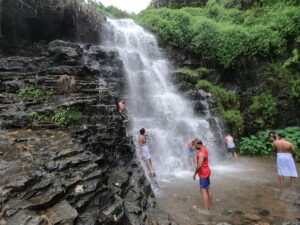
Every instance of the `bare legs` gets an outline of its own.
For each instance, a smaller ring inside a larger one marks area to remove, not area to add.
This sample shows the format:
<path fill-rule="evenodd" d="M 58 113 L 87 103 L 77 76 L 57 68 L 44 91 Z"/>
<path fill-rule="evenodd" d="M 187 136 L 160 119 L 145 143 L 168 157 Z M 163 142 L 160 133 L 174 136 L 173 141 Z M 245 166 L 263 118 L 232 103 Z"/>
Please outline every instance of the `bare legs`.
<path fill-rule="evenodd" d="M 147 167 L 150 174 L 150 176 L 156 175 L 155 174 L 155 168 L 153 167 L 151 159 L 148 160 L 144 159 L 145 162 Z"/>
<path fill-rule="evenodd" d="M 209 211 L 209 207 L 212 202 L 212 192 L 210 188 L 206 189 L 200 188 L 200 191 L 204 204 L 205 211 L 208 213 Z"/>
<path fill-rule="evenodd" d="M 284 177 L 282 176 L 278 176 L 279 183 L 281 188 L 285 187 L 284 186 Z"/>
<path fill-rule="evenodd" d="M 296 177 L 290 177 L 290 185 L 291 187 L 295 187 L 296 179 Z"/>
<path fill-rule="evenodd" d="M 284 186 L 285 180 L 284 181 L 284 176 L 278 176 L 279 183 L 281 188 L 285 187 Z M 296 179 L 296 177 L 290 177 L 290 187 L 295 187 Z"/>
<path fill-rule="evenodd" d="M 231 159 L 235 159 L 237 162 L 239 159 L 236 152 L 229 152 L 230 156 Z"/>

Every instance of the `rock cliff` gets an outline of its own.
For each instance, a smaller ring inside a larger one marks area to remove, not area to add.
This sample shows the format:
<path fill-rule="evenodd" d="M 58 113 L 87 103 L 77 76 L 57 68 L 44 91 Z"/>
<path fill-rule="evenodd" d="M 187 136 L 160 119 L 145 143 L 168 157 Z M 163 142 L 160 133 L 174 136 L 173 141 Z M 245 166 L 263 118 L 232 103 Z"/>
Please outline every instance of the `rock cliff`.
<path fill-rule="evenodd" d="M 40 42 L 20 47 L 15 50 L 13 54 L 2 49 L 2 56 L 0 60 L 0 119 L 1 123 L 0 148 L 0 223 L 9 225 L 68 224 L 94 225 L 99 224 L 160 224 L 177 224 L 157 207 L 154 194 L 141 166 L 135 156 L 131 137 L 128 137 L 116 111 L 116 99 L 121 96 L 125 84 L 123 66 L 116 52 L 108 52 L 98 46 L 78 44 L 57 40 L 48 44 Z M 75 78 L 76 84 L 73 90 L 69 92 L 60 89 L 57 83 L 63 74 Z M 61 122 L 67 119 L 69 114 L 62 114 L 70 109 L 80 114 L 80 120 L 75 123 L 70 123 L 68 128 L 64 128 Z M 26 99 L 26 94 L 19 92 L 23 90 L 30 90 Z"/>

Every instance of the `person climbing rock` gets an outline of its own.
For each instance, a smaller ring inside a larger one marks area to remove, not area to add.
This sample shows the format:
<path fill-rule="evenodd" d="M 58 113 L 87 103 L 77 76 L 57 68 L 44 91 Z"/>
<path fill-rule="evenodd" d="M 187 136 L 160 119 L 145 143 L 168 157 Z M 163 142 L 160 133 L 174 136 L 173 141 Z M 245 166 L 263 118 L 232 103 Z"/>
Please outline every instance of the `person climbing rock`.
<path fill-rule="evenodd" d="M 224 137 L 226 138 L 224 139 L 226 143 L 227 150 L 230 155 L 231 159 L 232 158 L 234 157 L 238 162 L 238 157 L 236 152 L 236 148 L 233 138 L 230 134 L 228 134 Z"/>
<path fill-rule="evenodd" d="M 276 138 L 272 145 L 274 152 L 275 150 L 276 156 L 278 177 L 280 185 L 282 188 L 284 185 L 284 177 L 290 177 L 290 186 L 293 187 L 295 186 L 295 181 L 298 176 L 295 163 L 294 158 L 292 158 L 296 156 L 296 152 L 295 147 L 292 143 L 289 142 L 284 139 L 280 139 L 280 137 L 276 136 Z"/>
<path fill-rule="evenodd" d="M 130 122 L 130 118 L 129 117 L 126 113 L 126 108 L 125 101 L 126 100 L 122 99 L 120 101 L 119 99 L 118 106 L 118 111 L 120 115 L 121 119 L 123 123 L 127 123 Z"/>
<path fill-rule="evenodd" d="M 197 157 L 197 165 L 193 178 L 195 181 L 197 173 L 199 177 L 200 189 L 200 193 L 202 197 L 204 204 L 205 212 L 209 214 L 209 207 L 212 201 L 212 191 L 210 185 L 210 180 L 211 170 L 209 166 L 208 159 L 208 151 L 206 148 L 203 144 L 201 140 L 197 140 L 196 143 L 196 149 L 198 150 Z"/>
<path fill-rule="evenodd" d="M 155 170 L 152 164 L 150 153 L 148 145 L 148 136 L 144 128 L 142 128 L 141 130 L 140 128 L 140 133 L 138 138 L 138 142 L 141 153 L 142 158 L 145 162 L 148 169 L 150 177 L 151 176 L 156 176 Z"/>

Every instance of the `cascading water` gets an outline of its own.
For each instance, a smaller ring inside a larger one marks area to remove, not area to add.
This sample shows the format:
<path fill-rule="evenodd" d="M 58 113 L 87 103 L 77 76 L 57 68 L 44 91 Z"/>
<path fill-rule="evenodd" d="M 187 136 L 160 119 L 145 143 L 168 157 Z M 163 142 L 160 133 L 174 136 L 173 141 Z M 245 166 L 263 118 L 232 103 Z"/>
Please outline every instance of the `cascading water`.
<path fill-rule="evenodd" d="M 157 44 L 155 37 L 129 19 L 117 20 L 112 20 L 108 19 L 106 26 L 105 34 L 103 38 L 103 45 L 107 48 L 118 52 L 125 67 L 128 84 L 128 89 L 125 97 L 127 102 L 127 108 L 132 119 L 131 126 L 131 133 L 136 141 L 140 129 L 145 128 L 150 137 L 150 147 L 153 164 L 160 176 L 173 174 L 187 169 L 186 148 L 186 143 L 189 138 L 197 138 L 201 139 L 210 151 L 210 161 L 214 161 L 218 156 L 218 147 L 216 144 L 216 138 L 208 121 L 211 117 L 208 109 L 206 117 L 198 117 L 194 115 L 192 104 L 177 93 L 176 89 L 169 80 L 170 72 L 170 65 L 163 55 Z"/>

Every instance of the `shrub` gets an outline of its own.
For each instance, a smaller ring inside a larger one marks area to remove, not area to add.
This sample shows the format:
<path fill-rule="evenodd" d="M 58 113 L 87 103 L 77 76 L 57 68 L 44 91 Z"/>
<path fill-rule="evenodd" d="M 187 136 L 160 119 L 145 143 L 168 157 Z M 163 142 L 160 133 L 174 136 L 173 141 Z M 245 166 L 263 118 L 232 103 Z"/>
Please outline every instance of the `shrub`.
<path fill-rule="evenodd" d="M 270 143 L 267 142 L 267 140 L 261 140 L 257 137 L 255 135 L 251 135 L 251 136 L 246 138 L 242 138 L 240 142 L 240 153 L 243 154 L 254 155 L 258 155 L 267 156 L 272 154 L 272 149 Z"/>
<path fill-rule="evenodd" d="M 269 129 L 265 131 L 261 131 L 256 134 L 258 135 L 252 135 L 249 137 L 243 137 L 240 142 L 240 151 L 242 154 L 255 155 L 269 156 L 274 154 L 272 147 L 268 140 Z M 289 141 L 295 145 L 297 152 L 298 156 L 300 153 L 300 127 L 287 127 L 287 128 L 279 130 L 275 130 L 276 133 L 281 133 L 285 135 L 285 139 Z"/>
<path fill-rule="evenodd" d="M 59 108 L 59 109 L 55 111 L 51 117 L 51 120 L 55 123 L 60 126 L 68 126 L 72 124 L 78 124 L 81 122 L 82 118 L 82 114 L 81 112 L 74 109 L 68 108 Z"/>
<path fill-rule="evenodd" d="M 186 12 L 182 11 L 177 11 L 169 9 L 164 8 L 156 10 L 152 8 L 148 10 L 141 13 L 137 20 L 138 22 L 143 24 L 144 26 L 153 31 L 158 33 L 161 39 L 166 43 L 174 47 L 186 48 L 188 43 L 190 42 L 190 28 L 191 18 Z"/>
<path fill-rule="evenodd" d="M 238 131 L 240 133 L 242 132 L 244 128 L 243 125 L 243 118 L 239 110 L 226 110 L 225 112 L 224 110 L 223 116 L 228 125 L 233 129 Z"/>
<path fill-rule="evenodd" d="M 182 73 L 183 75 L 184 73 L 184 77 L 181 78 L 181 80 L 194 84 L 196 84 L 199 78 L 199 73 L 198 75 L 197 71 L 189 69 L 190 68 L 184 67 L 182 69 L 181 67 L 178 71 Z"/>
<path fill-rule="evenodd" d="M 206 80 L 199 80 L 197 84 L 196 83 L 196 88 L 205 90 L 213 95 L 214 103 L 215 104 L 217 108 L 219 113 L 223 114 L 223 111 L 229 109 L 234 109 L 239 106 L 239 103 L 236 95 L 234 91 L 228 90 L 225 89 L 219 86 L 213 84 Z"/>
<path fill-rule="evenodd" d="M 26 86 L 28 87 L 24 87 L 18 90 L 18 96 L 22 98 L 24 100 L 40 100 L 45 98 L 45 91 L 41 89 L 35 88 L 31 86 Z"/>
<path fill-rule="evenodd" d="M 254 124 L 259 129 L 263 127 L 271 127 L 274 123 L 274 119 L 277 113 L 277 105 L 276 100 L 269 91 L 267 91 L 258 96 L 253 97 L 252 99 L 252 103 L 249 108 L 249 112 L 252 118 L 253 118 Z"/>
<path fill-rule="evenodd" d="M 216 23 L 211 20 L 205 19 L 201 20 L 203 19 L 196 21 L 192 27 L 192 35 L 193 37 L 191 41 L 190 46 L 189 48 L 193 51 L 199 54 L 204 58 L 211 59 L 212 61 L 215 57 L 216 59 L 217 45 L 216 45 L 218 34 L 218 29 Z"/>
<path fill-rule="evenodd" d="M 208 81 L 204 80 L 199 80 L 196 86 L 198 89 L 202 89 L 212 94 L 215 106 L 216 106 L 219 113 L 225 120 L 230 127 L 235 130 L 239 132 L 242 132 L 244 128 L 243 122 L 243 118 L 239 110 L 238 111 L 239 103 L 239 102 L 236 95 L 234 91 L 228 90 L 224 88 L 214 85 Z"/>
<path fill-rule="evenodd" d="M 300 32 L 299 21 L 300 21 L 299 4 L 293 4 L 288 0 L 289 4 L 283 3 L 277 0 L 265 7 L 253 6 L 251 9 L 244 11 L 238 9 L 243 1 L 226 1 L 209 0 L 205 8 L 192 8 L 170 9 L 162 8 L 158 9 L 150 8 L 144 11 L 136 17 L 138 22 L 158 34 L 165 44 L 174 47 L 179 47 L 189 51 L 199 57 L 208 59 L 216 65 L 226 69 L 233 68 L 243 59 L 248 56 L 250 60 L 258 60 L 262 58 L 269 60 L 273 56 L 285 58 L 291 46 L 295 45 L 299 39 Z M 224 8 L 236 6 L 238 8 Z"/>
<path fill-rule="evenodd" d="M 297 78 L 289 81 L 289 97 L 292 99 L 299 100 L 300 94 L 300 77 Z"/>
<path fill-rule="evenodd" d="M 82 120 L 82 113 L 79 111 L 75 109 L 69 108 L 60 108 L 55 111 L 54 112 L 49 114 L 45 114 L 34 111 L 29 112 L 28 115 L 29 119 L 33 122 L 53 122 L 59 126 L 66 127 L 70 126 L 71 125 L 79 124 Z"/>
<path fill-rule="evenodd" d="M 42 122 L 49 121 L 49 117 L 46 117 L 48 116 L 41 114 L 43 113 L 39 113 L 35 111 L 30 111 L 28 115 L 30 120 L 31 120 L 31 122 L 37 121 Z"/>

